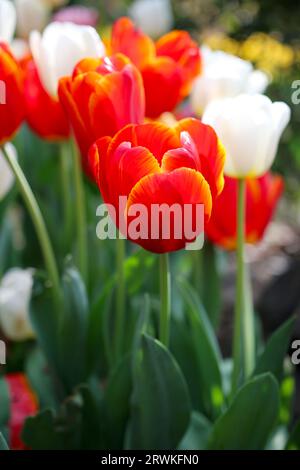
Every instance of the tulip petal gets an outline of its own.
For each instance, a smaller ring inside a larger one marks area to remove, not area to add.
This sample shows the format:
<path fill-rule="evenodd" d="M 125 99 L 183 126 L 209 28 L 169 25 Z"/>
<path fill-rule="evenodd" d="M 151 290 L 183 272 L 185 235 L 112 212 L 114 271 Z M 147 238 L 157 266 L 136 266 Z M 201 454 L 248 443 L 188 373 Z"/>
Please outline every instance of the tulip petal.
<path fill-rule="evenodd" d="M 120 52 L 129 57 L 134 64 L 141 69 L 150 58 L 155 56 L 155 46 L 152 40 L 138 28 L 134 24 L 129 18 L 123 17 L 116 21 L 113 27 L 111 43 L 111 52 L 114 53 Z"/>
<path fill-rule="evenodd" d="M 178 122 L 176 129 L 178 133 L 185 131 L 190 135 L 194 142 L 198 152 L 199 157 L 199 161 L 196 166 L 196 167 L 204 176 L 211 188 L 213 196 L 217 196 L 222 191 L 224 184 L 223 172 L 225 161 L 225 152 L 224 148 L 213 129 L 209 126 L 202 123 L 198 120 L 193 118 L 187 118 Z"/>
<path fill-rule="evenodd" d="M 197 204 L 204 204 L 205 221 L 210 217 L 212 205 L 212 199 L 209 186 L 203 175 L 196 171 L 188 168 L 182 168 L 169 173 L 158 173 L 146 176 L 140 180 L 132 190 L 129 196 L 127 207 L 127 215 L 133 206 L 143 204 L 147 209 L 148 219 L 145 223 L 147 224 L 149 232 L 149 239 L 139 239 L 135 241 L 148 250 L 153 252 L 160 253 L 178 250 L 184 248 L 187 242 L 192 241 L 184 239 L 184 232 L 181 239 L 176 239 L 175 234 L 174 220 L 170 222 L 170 239 L 165 239 L 161 236 L 157 239 L 151 239 L 151 212 L 153 205 L 166 205 L 171 207 L 175 204 L 180 206 L 183 214 L 183 208 L 184 204 L 191 204 L 194 210 Z M 129 227 L 131 217 L 128 217 Z M 183 225 L 183 218 L 181 222 Z"/>

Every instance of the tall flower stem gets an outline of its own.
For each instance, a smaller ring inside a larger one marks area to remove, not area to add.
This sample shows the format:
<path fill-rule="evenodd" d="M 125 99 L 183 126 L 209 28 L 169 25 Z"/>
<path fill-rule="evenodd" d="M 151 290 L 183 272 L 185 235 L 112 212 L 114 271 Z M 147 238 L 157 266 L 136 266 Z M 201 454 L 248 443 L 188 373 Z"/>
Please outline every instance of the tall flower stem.
<path fill-rule="evenodd" d="M 82 277 L 86 285 L 88 284 L 88 271 L 87 228 L 86 209 L 86 205 L 83 181 L 83 176 L 82 171 L 80 154 L 77 148 L 75 141 L 73 140 L 74 169 L 75 202 L 77 227 L 77 245 L 78 267 Z"/>
<path fill-rule="evenodd" d="M 38 239 L 40 244 L 49 278 L 52 284 L 56 301 L 60 304 L 61 298 L 61 293 L 59 275 L 54 253 L 44 220 L 36 199 L 28 182 L 16 158 L 11 153 L 6 150 L 5 146 L 2 146 L 2 151 L 14 174 L 22 196 L 35 228 Z"/>
<path fill-rule="evenodd" d="M 169 262 L 169 255 L 166 253 L 160 255 L 160 295 L 161 299 L 160 322 L 159 340 L 163 343 L 167 348 L 169 344 L 170 328 L 171 292 L 171 282 Z"/>
<path fill-rule="evenodd" d="M 125 311 L 125 293 L 126 295 L 125 276 L 124 265 L 126 253 L 126 240 L 120 236 L 116 241 L 117 242 L 116 249 L 116 256 L 117 278 L 116 303 L 116 311 L 115 334 L 115 358 L 117 362 L 122 354 L 123 347 L 125 319 L 124 317 Z"/>
<path fill-rule="evenodd" d="M 236 391 L 240 382 L 250 375 L 254 367 L 255 358 L 253 309 L 249 275 L 246 269 L 245 260 L 245 220 L 246 198 L 246 186 L 245 179 L 239 179 L 238 184 L 237 219 L 237 270 L 236 293 L 233 348 L 233 357 L 232 392 Z"/>
<path fill-rule="evenodd" d="M 62 142 L 60 145 L 60 149 L 59 156 L 60 162 L 61 184 L 62 195 L 64 216 L 64 244 L 66 249 L 70 251 L 70 245 L 72 233 L 72 205 L 70 175 L 70 166 L 71 156 L 69 150 L 69 146 L 67 142 Z"/>

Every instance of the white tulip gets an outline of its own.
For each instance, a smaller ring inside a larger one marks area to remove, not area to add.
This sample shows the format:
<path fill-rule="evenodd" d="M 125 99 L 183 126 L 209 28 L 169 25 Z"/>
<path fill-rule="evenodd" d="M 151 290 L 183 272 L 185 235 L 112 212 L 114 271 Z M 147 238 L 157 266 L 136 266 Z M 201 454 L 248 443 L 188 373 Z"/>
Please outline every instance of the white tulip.
<path fill-rule="evenodd" d="M 280 138 L 290 119 L 290 108 L 286 103 L 280 102 L 272 102 L 268 97 L 259 94 L 253 95 L 242 94 L 236 97 L 212 102 L 207 108 L 203 116 L 203 122 L 212 126 L 216 131 L 226 150 L 225 174 L 234 177 L 257 177 L 269 170 L 275 158 Z"/>
<path fill-rule="evenodd" d="M 11 50 L 13 54 L 16 59 L 20 60 L 29 55 L 30 51 L 28 43 L 25 39 L 15 38 L 12 42 L 10 46 Z"/>
<path fill-rule="evenodd" d="M 41 0 L 13 0 L 15 1 L 17 16 L 17 35 L 22 38 L 27 39 L 33 30 L 37 30 L 41 31 L 45 27 L 48 22 L 50 15 L 50 10 L 48 6 Z"/>
<path fill-rule="evenodd" d="M 258 70 L 254 70 L 251 63 L 233 55 L 220 51 L 213 51 L 204 45 L 201 50 L 203 65 L 203 73 L 195 80 L 191 96 L 191 105 L 194 111 L 198 115 L 202 115 L 207 105 L 214 100 L 219 99 L 236 96 L 243 93 L 263 93 L 269 82 L 268 76 L 263 72 Z"/>
<path fill-rule="evenodd" d="M 96 58 L 105 56 L 105 47 L 98 34 L 95 29 L 89 26 L 83 26 L 67 23 L 53 22 L 47 26 L 42 35 L 37 31 L 33 31 L 30 36 L 30 45 L 33 57 L 37 66 L 40 78 L 45 88 L 53 97 L 57 97 L 58 84 L 61 77 L 71 75 L 76 64 L 81 60 L 87 57 Z"/>
<path fill-rule="evenodd" d="M 33 269 L 26 269 L 14 268 L 7 272 L 3 278 L 0 287 L 0 325 L 6 337 L 14 341 L 20 341 L 32 338 L 34 334 L 29 317 L 29 305 L 31 297 L 33 282 Z"/>
<path fill-rule="evenodd" d="M 0 149 L 0 202 L 10 190 L 12 188 L 15 179 L 12 171 L 3 154 Z M 17 153 L 15 148 L 12 144 L 8 143 L 5 146 L 6 151 L 11 154 L 14 158 L 17 158 Z"/>
<path fill-rule="evenodd" d="M 153 37 L 158 37 L 168 32 L 172 27 L 174 19 L 170 0 L 135 0 L 129 8 L 129 15 L 138 26 L 147 34 Z"/>
<path fill-rule="evenodd" d="M 0 40 L 5 42 L 10 43 L 14 35 L 16 26 L 16 13 L 15 8 L 12 2 L 8 0 L 0 0 Z"/>

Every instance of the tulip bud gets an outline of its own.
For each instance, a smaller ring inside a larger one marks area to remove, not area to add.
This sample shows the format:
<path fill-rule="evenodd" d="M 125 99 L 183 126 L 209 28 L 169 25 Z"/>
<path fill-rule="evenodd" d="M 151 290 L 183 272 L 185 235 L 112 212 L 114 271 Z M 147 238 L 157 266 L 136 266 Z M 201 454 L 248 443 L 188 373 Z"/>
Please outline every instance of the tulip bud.
<path fill-rule="evenodd" d="M 251 63 L 233 55 L 220 51 L 213 51 L 205 46 L 201 48 L 203 69 L 201 75 L 195 80 L 191 96 L 191 105 L 194 111 L 198 115 L 202 115 L 208 104 L 214 100 L 237 96 L 242 93 L 263 93 L 268 85 L 269 80 L 267 75 L 263 72 L 258 70 L 254 70 Z"/>
<path fill-rule="evenodd" d="M 173 22 L 173 17 L 172 8 L 169 0 L 135 0 L 132 4 L 129 10 L 129 15 L 138 26 L 147 34 L 153 37 L 158 37 L 166 33 L 171 29 Z"/>
<path fill-rule="evenodd" d="M 280 138 L 290 119 L 290 109 L 288 105 L 282 102 L 272 102 L 269 98 L 263 95 L 248 95 L 244 94 L 233 98 L 228 98 L 212 102 L 207 108 L 203 116 L 203 122 L 212 126 L 216 131 L 226 150 L 226 154 L 225 173 L 230 176 L 239 178 L 246 177 L 257 177 L 262 175 L 269 170 L 275 158 Z"/>
<path fill-rule="evenodd" d="M 0 202 L 10 190 L 14 182 L 14 176 L 3 154 L 0 149 Z M 15 147 L 12 144 L 8 143 L 6 145 L 6 151 L 12 153 L 16 159 L 17 156 Z"/>
<path fill-rule="evenodd" d="M 60 78 L 71 75 L 76 64 L 82 59 L 87 57 L 94 58 L 99 58 L 105 56 L 105 47 L 95 29 L 89 26 L 82 26 L 69 23 L 64 23 L 54 22 L 47 26 L 42 35 L 37 31 L 33 31 L 30 36 L 30 46 L 38 71 L 42 84 L 51 96 L 56 97 Z"/>
<path fill-rule="evenodd" d="M 14 35 L 16 24 L 16 12 L 14 6 L 12 2 L 8 0 L 0 0 L 0 40 L 5 42 L 10 43 Z"/>
<path fill-rule="evenodd" d="M 27 39 L 33 30 L 37 30 L 41 31 L 46 25 L 49 19 L 50 11 L 47 5 L 41 0 L 15 0 L 16 9 L 17 15 L 17 35 L 22 38 Z"/>
<path fill-rule="evenodd" d="M 29 318 L 29 305 L 33 283 L 33 269 L 24 269 L 14 268 L 7 272 L 3 278 L 0 287 L 0 325 L 6 337 L 14 341 L 20 341 L 28 339 L 34 336 L 33 330 Z"/>

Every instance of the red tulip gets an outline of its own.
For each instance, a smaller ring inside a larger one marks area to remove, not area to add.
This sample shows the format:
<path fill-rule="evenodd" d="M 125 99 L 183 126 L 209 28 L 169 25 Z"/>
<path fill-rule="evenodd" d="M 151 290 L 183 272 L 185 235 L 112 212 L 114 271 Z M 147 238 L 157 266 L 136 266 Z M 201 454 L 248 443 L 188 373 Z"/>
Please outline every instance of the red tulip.
<path fill-rule="evenodd" d="M 68 120 L 64 110 L 60 102 L 49 95 L 42 85 L 35 65 L 33 60 L 29 60 L 24 64 L 25 76 L 25 96 L 26 118 L 27 121 L 32 130 L 42 138 L 51 141 L 67 139 L 70 134 L 70 128 Z"/>
<path fill-rule="evenodd" d="M 144 119 L 144 93 L 141 76 L 137 69 L 123 54 L 118 54 L 109 58 L 99 59 L 86 59 L 80 62 L 74 71 L 73 76 L 61 79 L 59 87 L 59 96 L 62 104 L 69 118 L 82 154 L 84 168 L 88 172 L 87 156 L 90 146 L 99 138 L 107 135 L 112 136 L 124 126 L 130 123 L 141 123 Z"/>
<path fill-rule="evenodd" d="M 259 178 L 246 179 L 246 223 L 245 234 L 247 243 L 256 243 L 263 237 L 265 230 L 271 219 L 283 190 L 283 180 L 279 175 L 275 175 L 270 172 Z M 236 248 L 236 236 L 237 224 L 236 217 L 237 195 L 237 179 L 226 176 L 224 189 L 221 195 L 217 199 L 214 205 L 211 218 L 206 228 L 206 234 L 210 240 L 225 249 L 231 250 Z"/>
<path fill-rule="evenodd" d="M 163 36 L 156 43 L 139 29 L 135 27 L 131 20 L 127 18 L 121 18 L 114 24 L 111 43 L 111 49 L 112 53 L 120 52 L 128 56 L 141 72 L 144 83 L 146 99 L 146 115 L 150 118 L 156 118 L 164 112 L 170 112 L 189 94 L 193 80 L 200 72 L 201 64 L 200 51 L 198 45 L 194 42 L 186 31 L 173 31 Z"/>
<path fill-rule="evenodd" d="M 25 112 L 24 108 L 23 85 L 23 73 L 17 61 L 13 56 L 6 44 L 0 42 L 0 145 L 11 139 L 16 132 L 23 121 Z"/>
<path fill-rule="evenodd" d="M 10 402 L 10 417 L 8 425 L 9 429 L 9 445 L 12 450 L 21 450 L 26 448 L 22 441 L 21 436 L 22 431 L 26 418 L 35 414 L 38 409 L 37 399 L 29 384 L 25 375 L 21 373 L 7 374 L 5 377 L 8 387 Z"/>
<path fill-rule="evenodd" d="M 191 216 L 194 227 L 195 212 L 197 204 L 203 204 L 205 222 L 209 219 L 213 202 L 223 187 L 223 169 L 225 156 L 224 151 L 213 129 L 197 120 L 190 118 L 178 122 L 176 126 L 171 127 L 158 123 L 151 123 L 140 125 L 129 125 L 117 133 L 113 138 L 105 137 L 98 140 L 92 147 L 89 154 L 90 166 L 105 202 L 113 206 L 116 214 L 115 223 L 126 236 L 150 251 L 158 253 L 168 252 L 182 249 L 190 240 L 183 233 L 180 239 L 176 239 L 174 221 L 170 221 L 170 239 L 164 239 L 160 230 L 158 239 L 152 238 L 149 231 L 147 240 L 144 236 L 134 239 L 130 234 L 128 228 L 132 219 L 131 208 L 137 204 L 143 204 L 147 211 L 148 216 L 145 222 L 145 229 L 152 227 L 151 212 L 153 205 L 167 204 L 169 208 L 174 204 L 179 205 L 184 214 L 184 205 L 188 204 L 192 207 Z M 119 208 L 120 196 L 127 198 L 127 206 Z"/>

